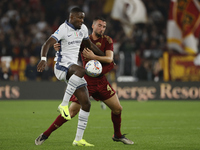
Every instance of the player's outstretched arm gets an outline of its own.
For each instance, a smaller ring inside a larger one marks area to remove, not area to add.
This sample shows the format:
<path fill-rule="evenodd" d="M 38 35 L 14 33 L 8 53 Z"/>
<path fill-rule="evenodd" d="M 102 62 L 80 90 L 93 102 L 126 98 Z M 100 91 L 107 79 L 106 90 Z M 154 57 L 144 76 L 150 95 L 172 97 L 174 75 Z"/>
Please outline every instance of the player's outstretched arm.
<path fill-rule="evenodd" d="M 83 53 L 83 55 L 86 60 L 90 60 L 94 59 L 99 61 L 103 63 L 109 63 L 113 62 L 113 51 L 109 50 L 106 50 L 105 55 L 106 56 L 99 56 L 94 54 L 90 49 L 86 48 L 85 48 L 82 53 Z"/>
<path fill-rule="evenodd" d="M 104 52 L 103 52 L 93 43 L 92 43 L 90 39 L 86 39 L 88 40 L 83 40 L 83 44 L 88 48 L 94 52 L 94 54 L 98 55 L 99 56 L 105 56 Z"/>
<path fill-rule="evenodd" d="M 47 63 L 45 59 L 47 57 L 47 53 L 48 53 L 50 47 L 57 42 L 54 38 L 50 37 L 42 46 L 41 51 L 41 59 L 37 66 L 37 70 L 38 72 L 42 72 L 45 68 L 47 64 Z"/>

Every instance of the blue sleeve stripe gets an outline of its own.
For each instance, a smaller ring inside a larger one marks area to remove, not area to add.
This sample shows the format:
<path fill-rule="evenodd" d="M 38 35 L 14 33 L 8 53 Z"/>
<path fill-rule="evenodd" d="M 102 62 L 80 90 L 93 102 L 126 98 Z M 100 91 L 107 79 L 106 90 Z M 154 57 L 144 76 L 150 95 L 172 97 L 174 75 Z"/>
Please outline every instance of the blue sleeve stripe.
<path fill-rule="evenodd" d="M 50 36 L 53 38 L 58 42 L 59 41 L 54 35 Z"/>
<path fill-rule="evenodd" d="M 58 59 L 57 57 L 57 62 L 61 62 L 62 57 L 61 53 L 62 49 L 60 46 L 60 49 L 57 53 Z M 61 40 L 57 42 L 60 43 L 61 46 Z"/>
<path fill-rule="evenodd" d="M 83 38 L 83 40 L 86 40 L 90 38 L 88 36 L 87 38 Z"/>

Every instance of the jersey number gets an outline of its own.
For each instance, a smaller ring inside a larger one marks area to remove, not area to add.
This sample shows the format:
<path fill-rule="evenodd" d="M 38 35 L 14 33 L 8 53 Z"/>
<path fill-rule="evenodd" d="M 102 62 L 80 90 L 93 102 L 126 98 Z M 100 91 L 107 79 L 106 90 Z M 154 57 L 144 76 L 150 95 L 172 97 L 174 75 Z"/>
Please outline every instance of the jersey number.
<path fill-rule="evenodd" d="M 107 91 L 111 91 L 110 95 L 111 95 L 115 92 L 114 91 L 113 92 L 111 88 L 108 84 L 107 86 Z"/>

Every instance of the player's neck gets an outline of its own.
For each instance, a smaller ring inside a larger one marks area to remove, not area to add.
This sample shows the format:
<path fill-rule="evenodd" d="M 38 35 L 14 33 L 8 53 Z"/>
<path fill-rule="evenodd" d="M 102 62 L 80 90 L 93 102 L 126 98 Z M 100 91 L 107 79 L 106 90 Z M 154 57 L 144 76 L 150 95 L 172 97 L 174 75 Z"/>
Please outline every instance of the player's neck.
<path fill-rule="evenodd" d="M 91 35 L 93 40 L 97 40 L 101 37 L 95 36 L 97 35 L 93 32 Z"/>

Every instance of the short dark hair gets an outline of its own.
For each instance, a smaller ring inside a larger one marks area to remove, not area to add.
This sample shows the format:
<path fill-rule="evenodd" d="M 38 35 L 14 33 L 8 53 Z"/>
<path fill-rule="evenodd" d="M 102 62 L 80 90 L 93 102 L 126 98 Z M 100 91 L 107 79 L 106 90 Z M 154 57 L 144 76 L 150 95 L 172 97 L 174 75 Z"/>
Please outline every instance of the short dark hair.
<path fill-rule="evenodd" d="M 106 23 L 106 19 L 100 16 L 98 16 L 94 18 L 93 21 L 93 22 L 99 20 L 105 21 Z"/>
<path fill-rule="evenodd" d="M 70 13 L 76 13 L 83 12 L 83 10 L 82 9 L 78 7 L 75 7 L 71 9 Z"/>

